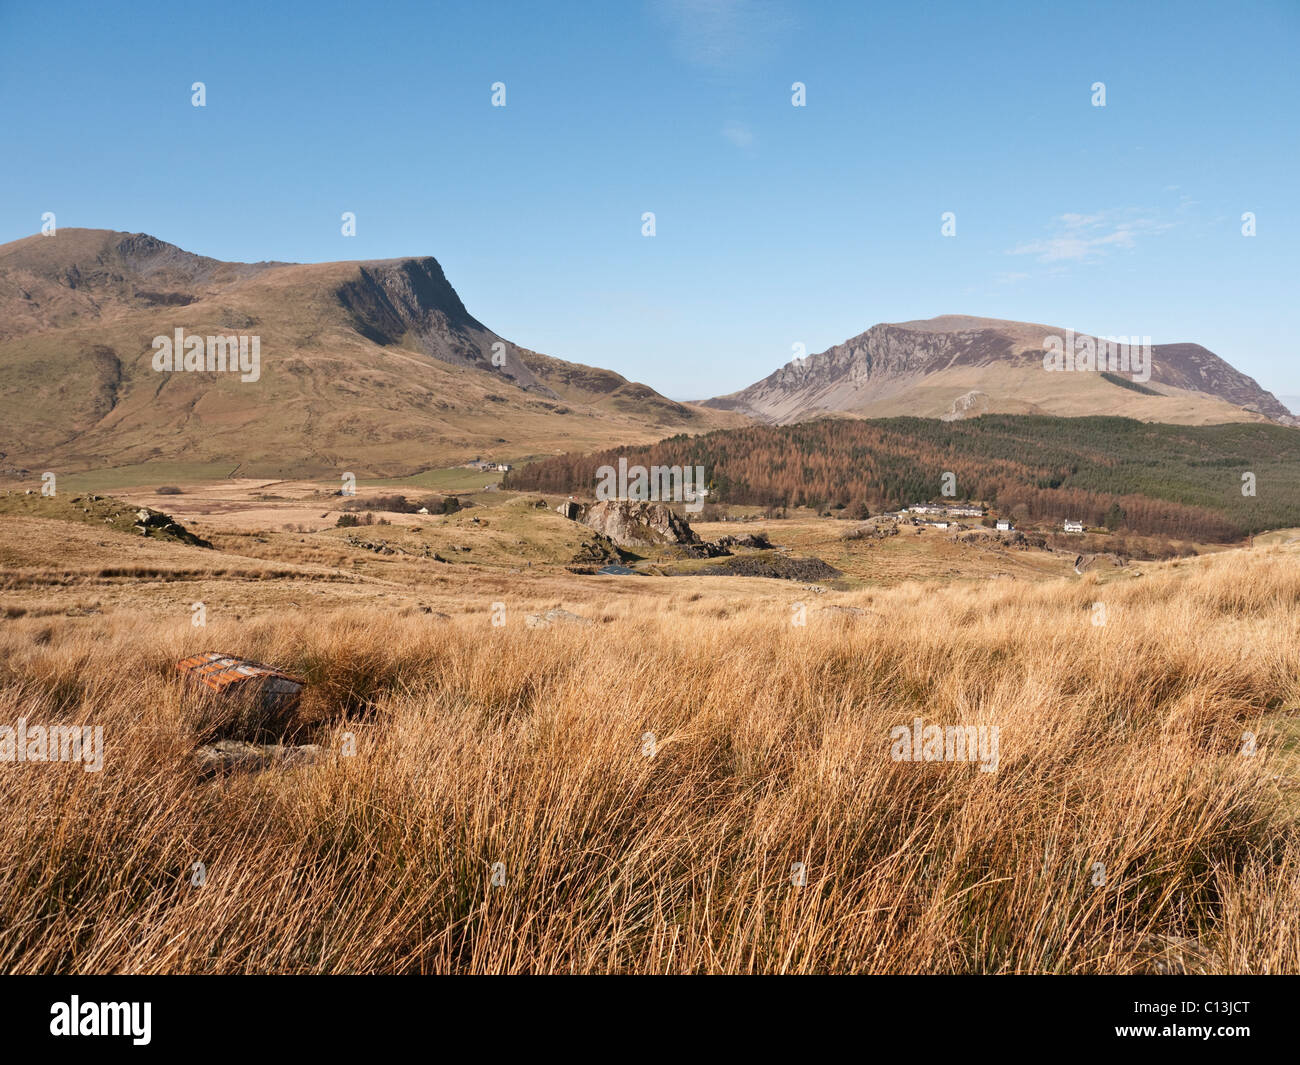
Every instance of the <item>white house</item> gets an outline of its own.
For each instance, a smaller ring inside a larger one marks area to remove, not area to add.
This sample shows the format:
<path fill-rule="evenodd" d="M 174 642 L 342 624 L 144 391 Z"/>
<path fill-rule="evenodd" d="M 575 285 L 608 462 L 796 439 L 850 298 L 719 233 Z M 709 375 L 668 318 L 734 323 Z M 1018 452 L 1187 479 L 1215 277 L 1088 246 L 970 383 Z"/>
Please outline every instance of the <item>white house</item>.
<path fill-rule="evenodd" d="M 996 530 L 1001 531 L 1013 531 L 1013 527 L 1009 521 L 1005 520 L 998 520 L 996 523 Z"/>
<path fill-rule="evenodd" d="M 1067 519 L 1064 523 L 1064 531 L 1068 533 L 1084 533 L 1084 527 L 1082 521 L 1072 521 Z"/>

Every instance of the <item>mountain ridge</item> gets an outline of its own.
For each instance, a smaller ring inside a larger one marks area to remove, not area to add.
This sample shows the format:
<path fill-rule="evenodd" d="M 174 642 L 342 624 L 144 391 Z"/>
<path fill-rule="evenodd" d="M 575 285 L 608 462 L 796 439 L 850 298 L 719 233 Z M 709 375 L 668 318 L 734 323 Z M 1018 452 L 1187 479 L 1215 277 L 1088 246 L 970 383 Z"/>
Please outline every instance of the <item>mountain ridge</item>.
<path fill-rule="evenodd" d="M 1151 376 L 1142 389 L 1121 393 L 1122 383 L 1097 372 L 1049 373 L 1042 368 L 1046 336 L 1096 336 L 1052 326 L 963 315 L 942 315 L 932 319 L 879 324 L 825 351 L 789 362 L 761 380 L 735 392 L 701 401 L 702 405 L 743 413 L 758 420 L 780 424 L 828 415 L 869 416 L 909 415 L 951 418 L 991 412 L 1078 415 L 1103 413 L 1188 424 L 1257 419 L 1297 425 L 1287 408 L 1253 380 L 1201 345 L 1190 343 L 1151 345 Z"/>
<path fill-rule="evenodd" d="M 485 454 L 500 459 L 745 423 L 745 417 L 674 401 L 613 371 L 568 362 L 510 342 L 473 317 L 432 255 L 322 263 L 231 263 L 190 252 L 148 234 L 65 228 L 50 237 L 31 235 L 0 248 L 0 468 L 80 469 L 171 462 L 222 463 L 268 474 L 347 468 L 361 475 L 401 476 Z M 192 336 L 257 336 L 262 369 L 254 382 L 215 372 L 159 372 L 151 364 L 153 339 L 179 329 Z"/>
<path fill-rule="evenodd" d="M 678 402 L 611 370 L 569 362 L 506 340 L 472 315 L 433 255 L 320 263 L 228 262 L 182 249 L 147 233 L 67 228 L 0 246 L 0 469 L 89 469 L 167 463 L 226 464 L 269 475 L 353 468 L 361 475 L 403 476 L 481 455 L 509 462 L 549 452 L 584 450 L 763 422 L 787 423 L 818 417 L 924 416 L 953 421 L 986 413 L 1109 415 L 1184 424 L 1258 420 L 1300 424 L 1276 398 L 1213 353 L 1197 344 L 1156 345 L 1150 387 L 1100 374 L 1047 374 L 1042 368 L 1042 341 L 1055 327 L 962 315 L 878 325 L 825 351 L 788 364 L 745 389 L 698 403 Z M 217 372 L 157 373 L 150 342 L 177 329 L 198 337 L 248 335 L 259 337 L 262 371 L 253 383 Z"/>

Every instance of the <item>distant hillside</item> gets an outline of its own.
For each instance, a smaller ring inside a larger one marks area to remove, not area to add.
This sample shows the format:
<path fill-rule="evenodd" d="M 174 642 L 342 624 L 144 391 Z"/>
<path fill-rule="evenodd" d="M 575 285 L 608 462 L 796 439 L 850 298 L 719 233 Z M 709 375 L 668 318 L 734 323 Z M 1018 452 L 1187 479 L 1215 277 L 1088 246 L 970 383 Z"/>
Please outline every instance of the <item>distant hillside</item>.
<path fill-rule="evenodd" d="M 503 339 L 471 315 L 433 257 L 316 264 L 229 263 L 193 254 L 149 235 L 61 228 L 55 237 L 35 236 L 0 246 L 0 470 L 75 470 L 155 463 L 213 464 L 261 475 L 349 471 L 362 475 L 399 475 L 480 455 L 500 459 L 745 423 L 744 416 L 674 402 L 615 373 L 545 356 Z M 248 382 L 229 372 L 157 372 L 152 364 L 154 336 L 172 336 L 179 327 L 186 335 L 259 336 L 261 376 Z"/>
<path fill-rule="evenodd" d="M 911 418 L 869 420 L 824 419 L 787 426 L 755 426 L 692 437 L 680 435 L 653 445 L 552 457 L 509 474 L 504 485 L 515 489 L 591 495 L 598 467 L 626 457 L 630 465 L 702 465 L 711 488 L 709 501 L 763 506 L 868 507 L 872 512 L 940 498 L 943 473 L 955 473 L 957 496 L 994 504 L 1000 513 L 1033 520 L 1078 519 L 1091 526 L 1110 525 L 1136 532 L 1223 543 L 1265 529 L 1300 526 L 1300 432 L 1269 424 L 1230 424 L 1197 427 L 1154 424 L 1119 418 L 986 415 L 952 422 Z M 1254 473 L 1256 495 L 1242 496 L 1242 473 Z"/>
<path fill-rule="evenodd" d="M 1061 327 L 948 314 L 930 320 L 878 325 L 836 347 L 792 362 L 739 392 L 705 401 L 706 405 L 745 413 L 763 421 L 784 424 L 835 413 L 865 417 L 912 415 L 954 420 L 986 413 L 1036 413 L 1068 416 L 1111 415 L 1182 424 L 1275 420 L 1284 424 L 1300 424 L 1274 396 L 1201 345 L 1183 343 L 1152 346 L 1150 379 L 1131 389 L 1121 378 L 1096 372 L 1048 372 L 1043 368 L 1044 338 L 1067 335 Z"/>

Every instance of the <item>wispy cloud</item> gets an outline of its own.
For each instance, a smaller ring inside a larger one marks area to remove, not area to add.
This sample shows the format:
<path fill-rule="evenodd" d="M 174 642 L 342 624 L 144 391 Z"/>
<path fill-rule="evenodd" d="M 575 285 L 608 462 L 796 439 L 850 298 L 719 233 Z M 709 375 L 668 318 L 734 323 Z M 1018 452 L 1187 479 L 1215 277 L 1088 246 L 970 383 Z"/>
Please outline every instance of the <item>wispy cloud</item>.
<path fill-rule="evenodd" d="M 1003 285 L 1011 285 L 1016 284 L 1021 281 L 1029 279 L 1031 275 L 1024 272 L 1001 272 L 996 275 L 994 280 L 996 284 Z"/>
<path fill-rule="evenodd" d="M 746 149 L 754 144 L 755 137 L 752 129 L 742 123 L 734 122 L 728 122 L 722 129 L 722 136 L 737 148 Z"/>
<path fill-rule="evenodd" d="M 695 65 L 717 71 L 730 71 L 751 65 L 770 54 L 793 23 L 793 19 L 780 3 L 769 0 L 657 0 L 655 5 L 661 18 L 672 32 L 674 49 L 680 58 Z"/>
<path fill-rule="evenodd" d="M 1104 210 L 1089 214 L 1066 213 L 1053 220 L 1051 235 L 1022 243 L 1009 250 L 1008 255 L 1034 255 L 1039 262 L 1050 263 L 1095 261 L 1115 251 L 1135 248 L 1139 239 L 1156 235 L 1173 227 L 1173 223 L 1162 222 L 1150 213 L 1136 208 Z"/>

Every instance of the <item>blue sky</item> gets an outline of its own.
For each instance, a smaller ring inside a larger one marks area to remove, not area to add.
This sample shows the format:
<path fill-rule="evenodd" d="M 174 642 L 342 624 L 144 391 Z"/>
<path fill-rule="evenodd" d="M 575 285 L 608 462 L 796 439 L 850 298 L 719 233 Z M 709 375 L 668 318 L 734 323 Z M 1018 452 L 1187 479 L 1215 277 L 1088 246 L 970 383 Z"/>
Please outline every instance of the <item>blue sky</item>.
<path fill-rule="evenodd" d="M 813 354 L 881 322 L 962 312 L 1207 346 L 1278 394 L 1300 394 L 1296 327 L 1299 269 L 1300 3 L 901 3 L 893 5 L 685 0 L 615 3 L 203 4 L 0 3 L 0 243 L 39 231 L 42 211 L 55 211 L 59 224 L 144 232 L 221 259 L 315 261 L 434 254 L 472 313 L 507 339 L 559 357 L 615 369 L 676 398 L 698 398 L 742 388 L 790 359 L 795 342 Z M 206 83 L 207 107 L 191 107 L 192 82 Z M 340 235 L 342 212 L 356 212 L 357 236 Z M 506 84 L 506 107 L 491 107 L 492 83 Z M 1244 211 L 1256 213 L 1257 236 L 1241 235 Z M 791 106 L 794 81 L 806 84 L 806 107 Z M 642 237 L 641 215 L 655 212 L 656 236 Z M 941 236 L 941 215 L 956 214 L 956 236 Z M 1095 81 L 1106 83 L 1106 107 L 1091 105 Z"/>

